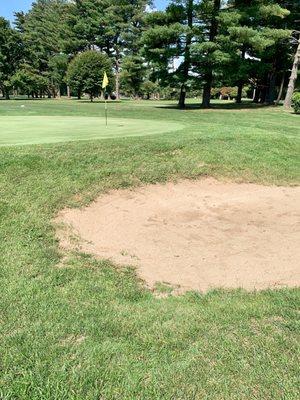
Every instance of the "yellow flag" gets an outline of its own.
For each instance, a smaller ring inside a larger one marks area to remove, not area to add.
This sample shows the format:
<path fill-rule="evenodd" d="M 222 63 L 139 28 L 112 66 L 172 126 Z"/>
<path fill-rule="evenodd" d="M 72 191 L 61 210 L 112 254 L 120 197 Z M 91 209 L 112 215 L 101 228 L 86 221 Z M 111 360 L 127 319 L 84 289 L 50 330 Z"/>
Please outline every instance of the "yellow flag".
<path fill-rule="evenodd" d="M 102 84 L 102 88 L 104 89 L 108 86 L 109 82 L 106 72 L 104 72 L 103 80 Z"/>

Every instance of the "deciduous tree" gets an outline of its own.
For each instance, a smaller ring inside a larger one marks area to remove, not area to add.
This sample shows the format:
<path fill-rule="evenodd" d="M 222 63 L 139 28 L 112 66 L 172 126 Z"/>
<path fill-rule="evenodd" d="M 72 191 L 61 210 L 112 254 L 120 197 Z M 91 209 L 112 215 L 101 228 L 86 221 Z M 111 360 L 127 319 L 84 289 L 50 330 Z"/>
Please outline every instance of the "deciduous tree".
<path fill-rule="evenodd" d="M 91 102 L 101 91 L 101 88 L 104 72 L 106 72 L 110 81 L 111 86 L 113 82 L 112 79 L 111 62 L 106 54 L 90 50 L 79 54 L 73 59 L 69 65 L 67 73 L 67 81 L 71 88 L 77 91 L 79 98 L 82 92 L 89 94 Z"/>

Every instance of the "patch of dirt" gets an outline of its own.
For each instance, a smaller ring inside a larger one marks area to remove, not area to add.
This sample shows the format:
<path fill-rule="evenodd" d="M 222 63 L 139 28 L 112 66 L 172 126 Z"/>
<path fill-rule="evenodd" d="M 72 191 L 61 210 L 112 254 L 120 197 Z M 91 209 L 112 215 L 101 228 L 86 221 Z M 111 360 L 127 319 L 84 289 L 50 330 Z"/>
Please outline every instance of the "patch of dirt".
<path fill-rule="evenodd" d="M 80 344 L 86 340 L 86 336 L 82 335 L 79 336 L 71 335 L 61 340 L 60 344 L 63 345 L 63 346 Z"/>
<path fill-rule="evenodd" d="M 153 185 L 132 190 L 124 190 L 114 191 L 102 196 L 88 207 L 81 209 L 65 209 L 59 215 L 56 221 L 73 227 L 73 236 L 81 236 L 80 250 L 91 253 L 99 257 L 109 259 L 119 264 L 136 266 L 138 275 L 152 288 L 159 282 L 167 282 L 171 285 L 180 285 L 183 291 L 190 289 L 206 291 L 212 288 L 244 288 L 248 290 L 300 285 L 300 187 L 272 187 L 249 184 L 224 183 L 211 179 L 195 181 L 183 181 L 176 184 Z M 59 235 L 63 246 L 70 249 L 72 245 L 66 232 L 62 230 Z"/>

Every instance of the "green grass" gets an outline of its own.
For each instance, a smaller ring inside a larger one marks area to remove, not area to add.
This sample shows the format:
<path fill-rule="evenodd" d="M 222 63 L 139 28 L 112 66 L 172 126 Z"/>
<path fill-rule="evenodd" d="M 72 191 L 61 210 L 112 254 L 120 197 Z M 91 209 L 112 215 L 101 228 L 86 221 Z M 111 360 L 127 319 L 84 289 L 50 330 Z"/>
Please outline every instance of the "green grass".
<path fill-rule="evenodd" d="M 107 128 L 104 118 L 97 117 L 69 116 L 0 116 L 0 124 L 2 128 L 0 134 L 0 146 L 52 143 L 59 142 L 99 139 L 135 136 L 142 136 L 169 132 L 173 132 L 182 128 L 181 124 L 168 121 L 155 121 L 139 119 L 117 118 L 109 118 Z"/>
<path fill-rule="evenodd" d="M 106 261 L 98 261 L 84 254 L 64 254 L 58 247 L 52 220 L 56 212 L 65 206 L 76 206 L 86 203 L 107 190 L 183 178 L 196 178 L 207 175 L 223 179 L 271 184 L 295 185 L 299 183 L 299 117 L 276 108 L 236 108 L 230 103 L 215 104 L 215 109 L 206 111 L 193 107 L 181 112 L 172 104 L 153 102 L 125 102 L 109 104 L 111 118 L 150 120 L 183 126 L 179 130 L 134 137 L 21 146 L 0 147 L 0 276 L 1 280 L 0 303 L 0 398 L 25 400 L 174 399 L 299 399 L 299 318 L 300 290 L 292 289 L 247 293 L 241 290 L 229 291 L 217 290 L 204 294 L 190 292 L 182 296 L 158 298 L 144 288 L 130 268 L 118 269 Z M 74 101 L 41 101 L 0 101 L 1 120 L 8 124 L 15 117 L 103 117 L 104 107 L 101 103 L 92 104 Z M 140 120 L 141 135 L 148 127 Z M 7 133 L 1 123 L 0 136 Z M 45 133 L 45 127 L 41 127 L 41 138 Z"/>

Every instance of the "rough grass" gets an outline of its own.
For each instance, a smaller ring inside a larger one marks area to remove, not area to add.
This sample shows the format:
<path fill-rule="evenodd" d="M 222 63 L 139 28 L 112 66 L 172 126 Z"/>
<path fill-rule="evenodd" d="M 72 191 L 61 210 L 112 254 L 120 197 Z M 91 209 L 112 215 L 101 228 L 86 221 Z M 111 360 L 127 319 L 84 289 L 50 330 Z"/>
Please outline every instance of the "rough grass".
<path fill-rule="evenodd" d="M 51 219 L 61 207 L 86 203 L 105 190 L 176 179 L 183 177 L 193 178 L 209 175 L 224 179 L 272 184 L 294 185 L 299 183 L 299 117 L 276 108 L 236 108 L 228 103 L 216 104 L 215 109 L 206 111 L 192 107 L 185 111 L 176 110 L 173 104 L 147 102 L 110 104 L 110 113 L 113 117 L 163 120 L 184 123 L 186 128 L 178 132 L 141 137 L 0 148 L 0 274 L 1 280 L 0 303 L 0 398 L 30 400 L 129 399 L 299 399 L 299 318 L 300 290 L 292 289 L 247 293 L 243 291 L 213 291 L 205 295 L 191 292 L 179 297 L 155 296 L 144 288 L 130 268 L 117 269 L 107 261 L 98 261 L 84 254 L 62 254 L 58 247 Z M 68 101 L 26 101 L 23 109 L 19 101 L 0 101 L 0 115 L 34 115 L 103 116 L 103 104 Z"/>

